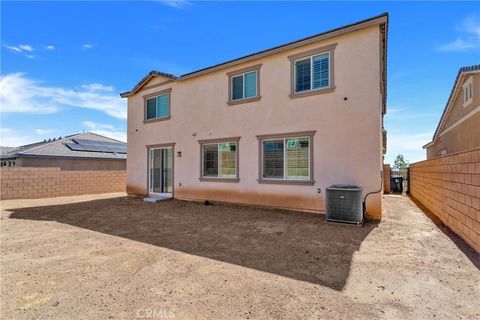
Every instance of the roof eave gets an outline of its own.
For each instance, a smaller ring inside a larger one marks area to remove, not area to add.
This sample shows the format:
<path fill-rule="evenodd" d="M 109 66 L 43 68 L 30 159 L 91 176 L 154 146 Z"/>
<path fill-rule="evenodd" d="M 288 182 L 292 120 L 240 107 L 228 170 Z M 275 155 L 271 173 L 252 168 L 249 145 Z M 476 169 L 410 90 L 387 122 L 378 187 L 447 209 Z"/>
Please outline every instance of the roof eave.
<path fill-rule="evenodd" d="M 176 80 L 183 81 L 209 73 L 241 64 L 247 62 L 300 47 L 323 40 L 342 35 L 351 32 L 377 25 L 387 24 L 388 20 L 388 13 L 385 12 L 379 15 L 347 25 L 333 29 L 311 36 L 304 38 L 268 49 L 264 50 L 231 60 L 186 74 L 179 77 L 172 76 Z M 150 71 L 132 90 L 120 94 L 121 98 L 126 98 L 138 92 L 143 85 L 157 72 L 155 71 Z"/>
<path fill-rule="evenodd" d="M 65 159 L 86 160 L 126 160 L 127 155 L 125 153 L 125 157 L 113 157 L 85 156 L 71 155 L 73 156 L 65 155 L 50 155 L 30 154 L 17 154 L 15 158 L 44 158 L 61 159 Z"/>
<path fill-rule="evenodd" d="M 451 91 L 448 99 L 439 121 L 436 129 L 432 138 L 431 144 L 433 144 L 436 140 L 439 134 L 439 131 L 447 113 L 452 103 L 452 100 L 455 96 L 455 94 L 458 88 L 458 84 L 461 77 L 466 74 L 471 74 L 480 73 L 480 65 L 475 65 L 471 66 L 465 66 L 460 68 L 458 72 L 455 80 L 454 85 Z"/>

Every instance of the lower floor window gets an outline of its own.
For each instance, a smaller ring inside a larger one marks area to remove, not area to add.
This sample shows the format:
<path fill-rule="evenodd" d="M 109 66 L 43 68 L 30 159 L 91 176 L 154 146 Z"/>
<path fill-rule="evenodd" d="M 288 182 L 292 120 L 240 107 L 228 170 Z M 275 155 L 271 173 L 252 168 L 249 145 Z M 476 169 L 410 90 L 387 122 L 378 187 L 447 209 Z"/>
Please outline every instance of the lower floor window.
<path fill-rule="evenodd" d="M 221 142 L 223 143 L 202 144 L 202 176 L 206 178 L 223 178 L 232 179 L 237 178 L 237 142 Z"/>
<path fill-rule="evenodd" d="M 262 143 L 262 177 L 266 179 L 300 180 L 310 180 L 310 137 L 306 136 L 307 137 L 299 137 L 279 139 L 263 140 Z"/>

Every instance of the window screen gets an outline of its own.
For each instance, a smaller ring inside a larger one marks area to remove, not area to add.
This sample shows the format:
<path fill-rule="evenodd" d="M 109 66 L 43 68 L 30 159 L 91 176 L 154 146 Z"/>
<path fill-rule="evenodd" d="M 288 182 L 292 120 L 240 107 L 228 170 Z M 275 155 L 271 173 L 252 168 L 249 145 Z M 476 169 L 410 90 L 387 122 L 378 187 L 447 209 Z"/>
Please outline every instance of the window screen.
<path fill-rule="evenodd" d="M 146 113 L 146 117 L 147 121 L 149 119 L 164 118 L 169 116 L 169 101 L 170 95 L 168 94 L 164 94 L 153 98 L 147 99 Z"/>
<path fill-rule="evenodd" d="M 233 77 L 232 80 L 232 100 L 243 99 L 243 75 L 241 76 Z"/>
<path fill-rule="evenodd" d="M 258 72 L 255 71 L 247 73 L 244 75 L 245 89 L 245 93 L 244 98 L 254 97 L 257 95 L 256 92 L 257 73 Z"/>
<path fill-rule="evenodd" d="M 215 145 L 204 145 L 203 148 L 203 176 L 210 177 L 217 177 L 218 175 L 218 148 L 217 144 L 213 144 Z"/>
<path fill-rule="evenodd" d="M 156 118 L 156 98 L 152 98 L 147 100 L 147 119 L 152 119 Z"/>
<path fill-rule="evenodd" d="M 325 53 L 312 57 L 313 67 L 313 89 L 328 87 L 329 85 L 329 53 Z"/>
<path fill-rule="evenodd" d="M 226 142 L 223 143 L 203 145 L 203 161 L 202 165 L 204 177 L 231 178 L 237 178 L 237 142 Z"/>
<path fill-rule="evenodd" d="M 295 62 L 296 73 L 295 82 L 296 80 L 295 91 L 299 92 L 312 89 L 311 88 L 311 82 L 310 57 L 309 59 L 298 61 Z"/>
<path fill-rule="evenodd" d="M 287 169 L 286 176 L 287 179 L 309 179 L 309 140 L 306 136 L 302 138 L 286 139 L 286 171 Z"/>
<path fill-rule="evenodd" d="M 284 140 L 275 140 L 271 141 L 263 141 L 263 178 L 277 178 L 283 179 L 284 175 Z"/>
<path fill-rule="evenodd" d="M 220 163 L 220 176 L 223 177 L 236 178 L 236 143 L 222 143 L 218 145 L 221 160 Z"/>

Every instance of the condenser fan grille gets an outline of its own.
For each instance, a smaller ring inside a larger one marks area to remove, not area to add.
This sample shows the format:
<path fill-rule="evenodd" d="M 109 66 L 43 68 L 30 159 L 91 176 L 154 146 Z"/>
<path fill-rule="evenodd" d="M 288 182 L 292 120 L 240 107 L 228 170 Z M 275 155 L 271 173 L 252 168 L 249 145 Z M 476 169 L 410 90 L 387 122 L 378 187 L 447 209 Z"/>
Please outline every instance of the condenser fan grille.
<path fill-rule="evenodd" d="M 332 185 L 326 189 L 326 217 L 328 221 L 332 221 L 339 222 L 359 224 L 362 222 L 363 217 L 362 194 L 362 187 L 351 185 Z"/>

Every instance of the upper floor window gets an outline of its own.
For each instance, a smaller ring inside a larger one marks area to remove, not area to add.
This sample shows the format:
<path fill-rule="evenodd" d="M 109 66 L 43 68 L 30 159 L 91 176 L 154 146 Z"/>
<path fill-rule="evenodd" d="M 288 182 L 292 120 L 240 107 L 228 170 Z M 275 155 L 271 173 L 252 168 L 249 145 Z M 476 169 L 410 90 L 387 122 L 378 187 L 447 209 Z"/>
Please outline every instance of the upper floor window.
<path fill-rule="evenodd" d="M 170 95 L 171 89 L 167 89 L 167 90 L 157 93 L 153 95 L 149 95 L 145 97 L 145 120 L 146 122 L 158 120 L 165 120 L 170 118 Z"/>
<path fill-rule="evenodd" d="M 300 59 L 295 61 L 295 91 L 296 93 L 308 90 L 312 90 L 324 88 L 328 88 L 330 79 L 329 78 L 329 60 L 330 52 L 326 52 L 318 55 L 311 56 L 305 59 Z"/>
<path fill-rule="evenodd" d="M 260 99 L 259 85 L 260 73 L 260 69 L 261 65 L 254 66 L 228 73 L 229 79 L 229 98 L 228 103 L 229 105 L 248 102 L 255 101 Z"/>
<path fill-rule="evenodd" d="M 316 49 L 290 56 L 292 77 L 291 84 L 291 97 L 295 97 L 320 93 L 329 92 L 334 89 L 333 72 L 333 54 L 336 44 L 334 44 L 329 46 Z"/>
<path fill-rule="evenodd" d="M 465 82 L 462 87 L 463 87 L 463 106 L 465 107 L 469 105 L 473 100 L 473 76 L 470 76 Z"/>

